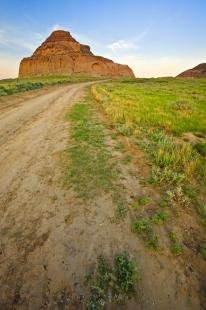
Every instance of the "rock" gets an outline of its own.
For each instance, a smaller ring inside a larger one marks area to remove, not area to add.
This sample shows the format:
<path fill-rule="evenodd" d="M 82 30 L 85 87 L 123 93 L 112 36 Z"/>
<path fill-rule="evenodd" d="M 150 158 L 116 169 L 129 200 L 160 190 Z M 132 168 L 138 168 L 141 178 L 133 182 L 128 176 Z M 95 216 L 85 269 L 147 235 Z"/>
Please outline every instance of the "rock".
<path fill-rule="evenodd" d="M 41 46 L 37 48 L 31 57 L 22 59 L 19 70 L 19 77 L 22 78 L 35 76 L 54 75 L 81 75 L 109 77 L 126 77 L 133 78 L 135 73 L 126 65 L 117 64 L 110 60 L 99 56 L 95 56 L 90 50 L 90 46 L 81 44 L 74 39 L 69 32 L 59 30 L 52 32 L 52 33 Z"/>
<path fill-rule="evenodd" d="M 187 70 L 177 76 L 180 77 L 206 77 L 206 63 L 203 63 L 191 69 Z"/>

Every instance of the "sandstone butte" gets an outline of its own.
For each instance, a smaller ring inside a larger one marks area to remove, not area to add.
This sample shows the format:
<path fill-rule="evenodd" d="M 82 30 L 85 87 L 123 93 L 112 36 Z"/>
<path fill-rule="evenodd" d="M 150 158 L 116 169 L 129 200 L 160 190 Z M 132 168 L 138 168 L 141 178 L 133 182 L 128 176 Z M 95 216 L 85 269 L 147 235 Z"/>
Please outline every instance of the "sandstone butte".
<path fill-rule="evenodd" d="M 102 77 L 124 77 L 133 78 L 134 74 L 132 70 L 129 66 L 115 63 L 113 61 L 100 56 L 95 56 L 91 51 L 89 46 L 81 44 L 74 39 L 68 31 L 58 30 L 51 33 L 51 34 L 35 51 L 32 56 L 21 60 L 19 71 L 19 77 L 22 78 L 37 76 L 54 75 L 84 75 Z"/>
<path fill-rule="evenodd" d="M 203 63 L 191 69 L 185 71 L 178 75 L 178 77 L 206 77 L 206 63 Z"/>

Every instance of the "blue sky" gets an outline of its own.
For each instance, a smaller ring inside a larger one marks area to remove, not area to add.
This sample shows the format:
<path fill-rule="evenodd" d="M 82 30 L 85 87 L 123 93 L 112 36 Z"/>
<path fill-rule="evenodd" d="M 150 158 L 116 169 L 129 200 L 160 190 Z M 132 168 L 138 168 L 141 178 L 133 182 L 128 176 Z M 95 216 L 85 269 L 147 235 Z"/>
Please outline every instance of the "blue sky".
<path fill-rule="evenodd" d="M 160 76 L 175 75 L 186 69 L 206 61 L 206 41 L 205 37 L 206 21 L 206 0 L 176 0 L 170 1 L 164 0 L 146 0 L 142 1 L 126 0 L 85 1 L 81 0 L 40 0 L 0 0 L 0 78 L 17 76 L 19 62 L 22 57 L 31 55 L 34 50 L 49 34 L 54 29 L 64 29 L 70 31 L 73 36 L 82 43 L 89 44 L 94 53 L 110 58 L 117 62 L 129 64 L 135 72 L 136 76 Z"/>

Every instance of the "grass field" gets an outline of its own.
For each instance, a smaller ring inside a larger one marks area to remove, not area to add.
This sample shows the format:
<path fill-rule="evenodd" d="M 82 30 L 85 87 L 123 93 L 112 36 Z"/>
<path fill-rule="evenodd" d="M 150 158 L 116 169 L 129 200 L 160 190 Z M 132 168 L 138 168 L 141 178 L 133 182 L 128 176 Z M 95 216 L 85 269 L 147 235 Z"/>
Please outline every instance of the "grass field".
<path fill-rule="evenodd" d="M 101 106 L 120 134 L 128 137 L 133 145 L 145 152 L 147 160 L 151 161 L 151 170 L 149 182 L 159 187 L 162 192 L 167 203 L 171 205 L 181 205 L 185 207 L 192 206 L 200 217 L 202 225 L 206 226 L 206 117 L 206 79 L 147 79 L 125 80 L 98 85 L 92 87 L 92 93 L 94 98 L 101 103 Z"/>
<path fill-rule="evenodd" d="M 10 79 L 0 80 L 0 96 L 12 95 L 13 94 L 30 90 L 39 89 L 45 86 L 58 84 L 69 83 L 75 83 L 95 80 L 98 78 L 93 78 L 85 76 L 48 76 L 44 77 L 39 77 L 23 79 Z"/>

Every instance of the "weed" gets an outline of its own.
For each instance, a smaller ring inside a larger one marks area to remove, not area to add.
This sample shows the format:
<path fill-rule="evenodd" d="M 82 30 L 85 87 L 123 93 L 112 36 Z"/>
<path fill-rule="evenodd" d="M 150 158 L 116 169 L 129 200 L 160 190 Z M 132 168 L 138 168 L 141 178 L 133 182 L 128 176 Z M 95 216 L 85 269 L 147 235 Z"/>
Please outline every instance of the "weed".
<path fill-rule="evenodd" d="M 183 187 L 183 191 L 185 194 L 189 199 L 193 199 L 197 198 L 197 191 L 195 190 L 194 189 L 192 186 L 188 185 L 184 185 Z"/>
<path fill-rule="evenodd" d="M 182 254 L 183 248 L 182 250 L 182 245 L 180 243 L 177 239 L 177 236 L 175 231 L 173 229 L 171 232 L 170 230 L 169 237 L 171 241 L 171 246 L 170 248 L 172 253 L 177 256 L 181 254 Z"/>
<path fill-rule="evenodd" d="M 138 198 L 138 199 L 133 201 L 131 205 L 132 208 L 134 209 L 138 209 L 140 207 L 147 206 L 151 201 L 150 197 L 148 195 L 144 195 Z"/>
<path fill-rule="evenodd" d="M 125 303 L 127 299 L 131 297 L 135 290 L 134 286 L 138 278 L 138 270 L 137 265 L 134 261 L 130 259 L 128 254 L 126 252 L 119 254 L 114 258 L 114 263 L 112 267 L 108 264 L 103 256 L 98 257 L 97 263 L 98 263 L 97 269 L 94 280 L 90 286 L 91 294 L 86 303 L 87 309 L 103 309 L 108 304 L 113 302 L 120 303 Z"/>
<path fill-rule="evenodd" d="M 145 206 L 149 204 L 151 200 L 149 196 L 148 195 L 145 195 L 141 196 L 138 200 L 139 207 L 140 206 Z"/>
<path fill-rule="evenodd" d="M 158 238 L 157 237 L 154 233 L 150 224 L 149 219 L 142 217 L 138 219 L 132 224 L 132 232 L 139 234 L 142 236 L 145 242 L 145 245 L 149 248 L 156 250 L 160 249 L 159 248 Z"/>
<path fill-rule="evenodd" d="M 159 244 L 157 236 L 152 232 L 151 231 L 148 235 L 148 237 L 146 242 L 146 246 L 151 249 L 155 250 L 159 250 L 160 247 Z"/>
<path fill-rule="evenodd" d="M 116 212 L 117 218 L 118 218 L 122 219 L 126 217 L 128 209 L 127 208 L 124 204 L 123 202 L 119 202 L 117 206 Z"/>
<path fill-rule="evenodd" d="M 129 164 L 132 160 L 132 156 L 130 155 L 126 155 L 123 159 L 123 161 L 122 159 L 123 164 Z"/>
<path fill-rule="evenodd" d="M 118 124 L 117 127 L 118 132 L 122 135 L 125 136 L 131 136 L 133 132 L 133 128 L 129 126 L 122 124 Z"/>
<path fill-rule="evenodd" d="M 150 231 L 150 227 L 149 220 L 146 218 L 142 218 L 144 217 L 137 219 L 132 225 L 132 231 L 135 233 L 142 233 Z"/>
<path fill-rule="evenodd" d="M 166 198 L 170 206 L 178 206 L 187 207 L 189 206 L 191 202 L 189 198 L 185 195 L 183 190 L 182 187 L 177 187 L 172 190 L 168 190 L 166 193 L 167 197 Z"/>
<path fill-rule="evenodd" d="M 119 143 L 115 145 L 114 149 L 118 151 L 123 151 L 121 152 L 125 151 L 125 147 L 123 143 Z"/>
<path fill-rule="evenodd" d="M 161 210 L 159 210 L 154 214 L 152 219 L 155 224 L 162 224 L 168 220 L 169 216 L 167 213 Z"/>
<path fill-rule="evenodd" d="M 176 172 L 170 168 L 166 167 L 162 169 L 156 166 L 155 165 L 152 169 L 151 178 L 151 182 L 157 184 L 171 184 L 176 185 L 182 183 L 185 178 L 185 177 L 183 173 Z"/>
<path fill-rule="evenodd" d="M 165 209 L 168 205 L 168 203 L 165 199 L 161 199 L 159 202 L 159 206 L 161 209 Z"/>

